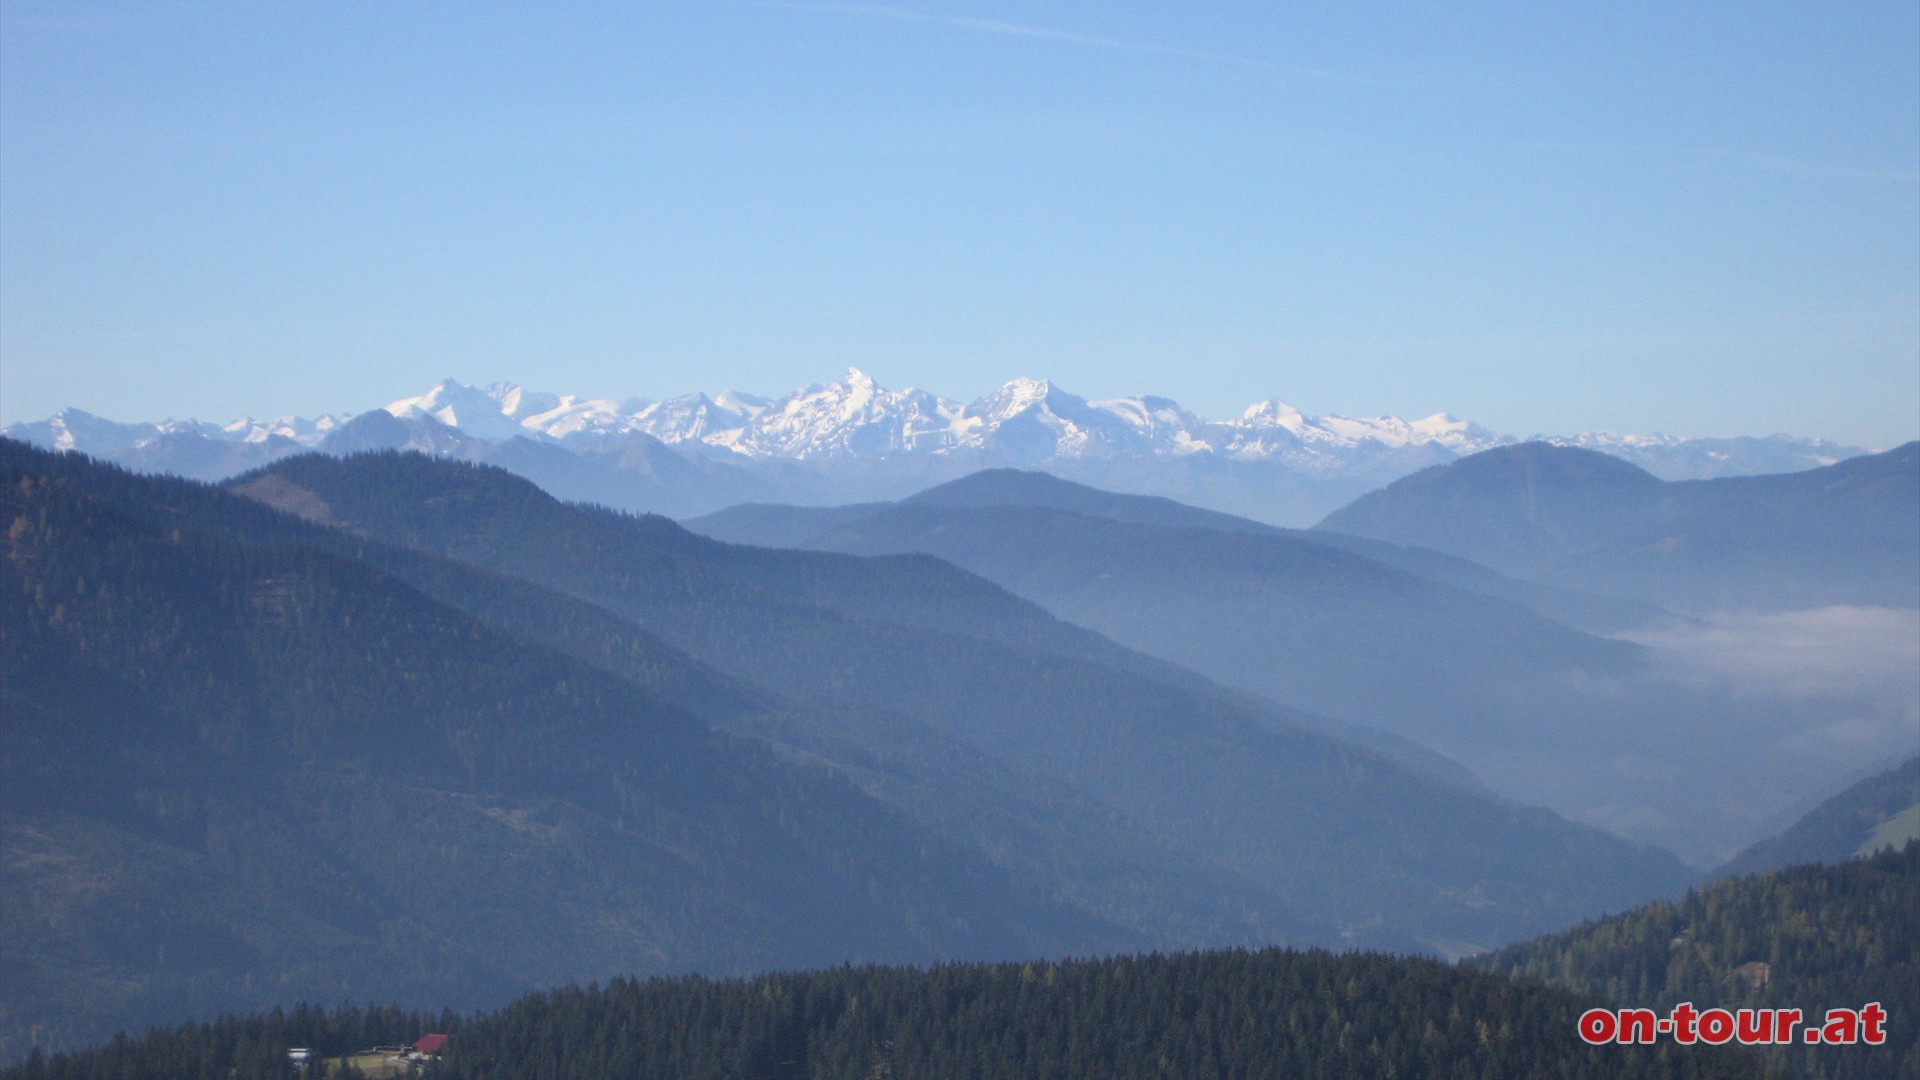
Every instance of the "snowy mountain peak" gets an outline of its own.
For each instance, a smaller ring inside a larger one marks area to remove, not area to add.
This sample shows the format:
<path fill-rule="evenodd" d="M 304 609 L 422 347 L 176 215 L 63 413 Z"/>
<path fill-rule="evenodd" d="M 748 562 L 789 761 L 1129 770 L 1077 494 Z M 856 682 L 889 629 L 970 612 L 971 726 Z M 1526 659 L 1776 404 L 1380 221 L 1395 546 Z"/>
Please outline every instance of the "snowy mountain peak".
<path fill-rule="evenodd" d="M 562 405 L 562 399 L 559 395 L 527 391 L 515 383 L 497 382 L 487 388 L 486 395 L 497 403 L 499 411 L 510 418 L 523 422 L 527 417 L 549 413 Z"/>
<path fill-rule="evenodd" d="M 1459 434 L 1464 435 L 1472 425 L 1465 421 L 1457 419 L 1450 414 L 1442 412 L 1411 422 L 1409 428 L 1437 437 Z"/>
<path fill-rule="evenodd" d="M 1003 422 L 1028 410 L 1043 407 L 1056 392 L 1049 380 L 1017 377 L 965 407 L 966 414 L 990 425 Z"/>
<path fill-rule="evenodd" d="M 1002 386 L 996 395 L 1017 407 L 1028 407 L 1045 401 L 1054 391 L 1053 385 L 1049 379 L 1037 379 L 1022 376 L 1011 380 Z"/>
<path fill-rule="evenodd" d="M 742 427 L 748 419 L 745 415 L 716 402 L 702 391 L 668 399 L 639 409 L 629 414 L 624 423 L 612 426 L 639 431 L 669 443 L 688 441 L 710 441 Z"/>
<path fill-rule="evenodd" d="M 1301 411 L 1277 398 L 1251 404 L 1236 418 L 1228 423 L 1236 426 L 1249 427 L 1278 427 L 1297 433 L 1307 422 Z"/>
<path fill-rule="evenodd" d="M 247 443 L 264 443 L 276 438 L 288 439 L 304 447 L 314 447 L 340 426 L 350 420 L 350 416 L 324 415 L 315 419 L 288 416 L 266 420 L 242 419 L 221 426 L 221 438 Z"/>
<path fill-rule="evenodd" d="M 717 405 L 729 411 L 745 416 L 754 416 L 765 410 L 770 403 L 770 399 L 737 391 L 729 390 L 722 393 L 713 399 Z"/>
<path fill-rule="evenodd" d="M 8 432 L 26 441 L 64 451 L 77 450 L 89 453 L 100 453 L 133 447 L 145 435 L 156 429 L 158 425 L 122 424 L 107 420 L 77 408 L 68 407 L 60 410 L 46 420 L 35 424 L 18 424 Z"/>
<path fill-rule="evenodd" d="M 1169 436 L 1182 431 L 1191 433 L 1208 425 L 1207 421 L 1188 411 L 1171 399 L 1157 396 L 1141 396 L 1088 402 L 1091 408 L 1113 414 L 1142 434 L 1150 437 Z"/>
<path fill-rule="evenodd" d="M 739 435 L 724 444 L 748 455 L 796 458 L 836 458 L 936 451 L 952 445 L 959 406 L 913 388 L 890 392 L 857 368 L 850 368 L 844 381 L 823 387 L 810 387 L 759 407 L 742 427 Z"/>
<path fill-rule="evenodd" d="M 41 422 L 13 424 L 4 434 L 52 448 L 74 450 L 132 462 L 181 462 L 193 447 L 197 471 L 216 476 L 304 448 L 341 449 L 359 441 L 387 446 L 418 428 L 426 450 L 484 456 L 492 446 L 527 437 L 564 449 L 605 449 L 610 439 L 637 433 L 679 447 L 681 453 L 750 467 L 769 460 L 797 463 L 888 462 L 949 477 L 971 468 L 1008 465 L 1084 472 L 1123 464 L 1129 475 L 1152 475 L 1152 462 L 1186 462 L 1217 478 L 1239 469 L 1272 470 L 1325 481 L 1383 483 L 1407 472 L 1517 440 L 1441 412 L 1419 418 L 1311 416 L 1277 398 L 1254 403 L 1227 420 L 1204 419 L 1167 397 L 1153 395 L 1087 400 L 1041 378 L 1018 376 L 968 404 L 915 389 L 889 390 L 859 367 L 848 367 L 842 380 L 770 398 L 732 391 L 713 396 L 698 391 L 658 402 L 549 393 L 502 381 L 481 390 L 447 377 L 418 396 L 399 399 L 354 420 L 354 431 L 342 431 L 350 417 L 245 419 L 220 426 L 190 420 L 122 425 L 70 407 Z M 1614 453 L 1669 479 L 1793 470 L 1827 464 L 1861 452 L 1858 448 L 1805 439 L 1693 439 L 1600 433 L 1552 440 Z M 379 421 L 420 421 L 412 427 L 388 428 Z"/>
<path fill-rule="evenodd" d="M 530 395 L 512 384 L 498 383 L 488 390 L 482 390 L 459 382 L 450 377 L 442 380 L 425 394 L 388 403 L 384 410 L 398 419 L 426 416 L 468 435 L 491 442 L 501 441 L 515 437 L 543 437 L 536 430 L 525 427 L 508 412 L 508 408 L 537 408 L 548 395 Z"/>
<path fill-rule="evenodd" d="M 459 383 L 451 378 L 442 380 L 423 394 L 396 400 L 384 406 L 384 410 L 396 417 L 402 419 L 418 414 L 435 415 L 445 422 L 444 415 L 454 415 L 461 401 L 485 401 L 487 409 L 498 413 L 500 407 L 482 391 Z"/>

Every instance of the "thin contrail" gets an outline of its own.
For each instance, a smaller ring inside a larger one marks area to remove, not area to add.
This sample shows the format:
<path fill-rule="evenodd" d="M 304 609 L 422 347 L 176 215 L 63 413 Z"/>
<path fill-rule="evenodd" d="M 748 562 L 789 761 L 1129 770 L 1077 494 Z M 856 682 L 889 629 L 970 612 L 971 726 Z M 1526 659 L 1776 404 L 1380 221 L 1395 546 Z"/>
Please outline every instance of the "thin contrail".
<path fill-rule="evenodd" d="M 939 15 L 887 5 L 851 2 L 806 2 L 802 0 L 754 0 L 754 6 L 803 11 L 867 16 L 897 21 L 947 26 L 979 33 L 1055 41 L 1088 47 L 1157 54 L 1260 69 L 1320 80 L 1357 83 L 1371 81 L 1358 77 L 1319 69 L 1274 63 L 1240 55 L 1128 40 L 1034 26 L 994 19 Z"/>
<path fill-rule="evenodd" d="M 1734 162 L 1764 171 L 1830 180 L 1851 181 L 1884 181 L 1911 184 L 1920 181 L 1920 171 L 1821 162 L 1756 151 L 1709 146 L 1686 146 L 1592 142 L 1572 140 L 1528 140 L 1525 145 L 1586 155 L 1621 157 L 1650 157 L 1706 159 Z"/>

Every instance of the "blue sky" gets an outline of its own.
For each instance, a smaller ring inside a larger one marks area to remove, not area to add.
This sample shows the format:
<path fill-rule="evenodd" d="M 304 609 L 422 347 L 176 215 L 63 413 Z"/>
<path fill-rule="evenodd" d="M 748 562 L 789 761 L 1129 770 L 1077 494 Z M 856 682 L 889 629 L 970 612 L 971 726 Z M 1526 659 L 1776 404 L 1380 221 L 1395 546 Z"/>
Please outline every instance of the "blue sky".
<path fill-rule="evenodd" d="M 576 5 L 57 3 L 9 0 L 0 10 L 0 421 L 39 418 L 66 404 L 123 420 L 356 411 L 422 390 L 442 376 L 615 397 L 736 388 L 775 394 L 861 366 L 882 382 L 970 398 L 1015 375 L 1044 376 L 1088 397 L 1160 392 L 1212 416 L 1276 395 L 1311 413 L 1423 415 L 1443 409 L 1513 434 L 1611 430 L 1730 435 L 1786 431 L 1883 447 L 1920 436 L 1920 9 L 1913 4 L 1127 4 L 662 2 Z"/>

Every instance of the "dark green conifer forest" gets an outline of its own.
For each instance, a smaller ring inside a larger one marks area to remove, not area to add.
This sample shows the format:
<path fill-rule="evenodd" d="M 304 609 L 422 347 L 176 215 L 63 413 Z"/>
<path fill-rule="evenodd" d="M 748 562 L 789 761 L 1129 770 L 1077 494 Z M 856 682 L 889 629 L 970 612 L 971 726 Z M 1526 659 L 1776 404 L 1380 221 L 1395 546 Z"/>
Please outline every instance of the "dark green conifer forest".
<path fill-rule="evenodd" d="M 1575 1020 L 1591 999 L 1434 961 L 1369 954 L 1233 950 L 1056 963 L 951 964 L 927 968 L 851 968 L 741 980 L 659 979 L 534 994 L 495 1012 L 464 1021 L 374 1009 L 298 1010 L 182 1028 L 115 1043 L 91 1053 L 30 1062 L 2 1074 L 6 1080 L 90 1080 L 136 1076 L 165 1080 L 290 1077 L 283 1048 L 299 1044 L 337 1055 L 378 1041 L 407 1042 L 429 1029 L 451 1035 L 445 1058 L 425 1073 L 436 1080 L 585 1080 L 662 1077 L 743 1080 L 942 1080 L 953 1078 L 1373 1080 L 1377 1078 L 1729 1078 L 1769 1076 L 1750 1052 L 1722 1047 L 1589 1047 L 1574 1035 Z"/>
<path fill-rule="evenodd" d="M 1681 901 L 1657 903 L 1499 951 L 1474 961 L 1474 966 L 1604 997 L 1617 1004 L 1665 1010 L 1685 1000 L 1700 1008 L 1799 1008 L 1811 1015 L 1879 1000 L 1889 1013 L 1885 1047 L 1783 1047 L 1770 1053 L 1814 1076 L 1871 1078 L 1920 1075 L 1920 863 L 1920 841 L 1837 866 L 1809 865 L 1752 877 L 1721 879 L 1695 890 Z"/>

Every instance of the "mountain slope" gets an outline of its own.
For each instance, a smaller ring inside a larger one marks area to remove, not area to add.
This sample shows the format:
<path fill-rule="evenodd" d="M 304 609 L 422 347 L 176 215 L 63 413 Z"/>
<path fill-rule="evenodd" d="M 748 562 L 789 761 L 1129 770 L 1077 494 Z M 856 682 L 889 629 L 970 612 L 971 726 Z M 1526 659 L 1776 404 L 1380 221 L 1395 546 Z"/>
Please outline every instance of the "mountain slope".
<path fill-rule="evenodd" d="M 1131 647 L 1178 662 L 1224 682 L 1351 722 L 1376 723 L 1389 716 L 1394 731 L 1435 746 L 1460 745 L 1452 735 L 1459 716 L 1487 710 L 1488 687 L 1554 679 L 1577 670 L 1599 678 L 1634 670 L 1638 649 L 1587 637 L 1515 605 L 1437 584 L 1358 555 L 1284 536 L 1122 522 L 1065 511 L 1022 507 L 947 508 L 910 503 L 815 536 L 820 548 L 866 554 L 920 551 L 938 555 Z"/>
<path fill-rule="evenodd" d="M 1892 769 L 1861 781 L 1820 804 L 1778 836 L 1757 843 L 1730 859 L 1717 873 L 1724 875 L 1752 874 L 1804 863 L 1836 863 L 1889 846 L 1897 847 L 1920 835 L 1920 756 Z"/>
<path fill-rule="evenodd" d="M 1046 473 L 1011 469 L 985 469 L 914 494 L 901 502 L 954 508 L 1008 506 L 1056 509 L 1132 523 L 1284 537 L 1349 552 L 1440 584 L 1519 604 L 1577 629 L 1604 632 L 1646 624 L 1666 614 L 1657 606 L 1537 584 L 1509 577 L 1480 564 L 1436 550 L 1323 531 L 1289 529 L 1156 496 L 1108 491 Z M 690 530 L 731 543 L 773 547 L 814 547 L 822 533 L 871 518 L 897 504 L 873 503 L 814 507 L 749 502 L 683 521 Z"/>
<path fill-rule="evenodd" d="M 1683 610 L 1704 612 L 1728 608 L 1789 609 L 1844 604 L 1920 607 L 1920 442 L 1802 473 L 1669 483 L 1606 455 L 1540 443 L 1499 448 L 1405 478 L 1330 515 L 1317 528 L 1402 543 L 1426 545 L 1536 581 L 1641 599 Z"/>
<path fill-rule="evenodd" d="M 1035 506 L 1066 510 L 1135 523 L 1281 536 L 1347 551 L 1445 585 L 1517 603 L 1582 629 L 1641 625 L 1663 614 L 1657 607 L 1539 585 L 1506 576 L 1478 563 L 1434 550 L 1321 531 L 1289 529 L 1189 505 L 1164 497 L 1110 492 L 1040 473 L 989 469 L 921 492 L 905 501 L 950 506 Z"/>
<path fill-rule="evenodd" d="M 978 581 L 923 559 L 878 559 L 732 548 L 693 536 L 661 519 L 638 519 L 561 504 L 503 473 L 405 456 L 284 461 L 266 472 L 298 490 L 308 510 L 378 538 L 451 556 L 579 596 L 650 629 L 707 664 L 804 699 L 903 714 L 976 748 L 1060 779 L 1113 806 L 1173 845 L 1200 853 L 1356 933 L 1376 928 L 1435 941 L 1472 940 L 1674 886 L 1686 873 L 1669 859 L 1535 811 L 1504 806 L 1414 774 L 1358 749 L 1277 722 L 1272 713 L 1077 656 L 1087 636 Z M 806 599 L 829 593 L 865 611 L 836 610 Z M 951 619 L 971 619 L 967 634 L 936 628 Z M 1576 879 L 1594 888 L 1576 899 Z"/>
<path fill-rule="evenodd" d="M 1577 633 L 1525 608 L 1528 591 L 1512 579 L 1453 556 L 1336 534 L 1282 530 L 1161 499 L 1102 492 L 1041 474 L 997 471 L 975 474 L 897 504 L 828 509 L 750 506 L 691 521 L 694 528 L 864 554 L 922 552 L 936 554 L 1133 648 L 1191 667 L 1220 681 L 1357 724 L 1387 728 L 1466 765 L 1493 790 L 1672 847 L 1709 866 L 1756 838 L 1756 822 L 1787 804 L 1793 791 L 1822 787 L 1849 764 L 1831 765 L 1808 752 L 1807 733 L 1817 725 L 1807 701 L 1749 686 L 1726 690 L 1674 669 L 1670 652 Z M 1586 610 L 1630 617 L 1633 607 L 1593 599 Z M 1854 707 L 1842 698 L 1814 706 L 1832 716 Z M 1562 591 L 1555 598 L 1566 607 L 1584 599 Z"/>
<path fill-rule="evenodd" d="M 1919 642 L 1898 612 L 1829 612 L 1820 618 L 1710 626 L 1674 617 L 1653 605 L 1525 582 L 1443 552 L 1321 530 L 1285 530 L 1159 498 L 1100 491 L 1040 473 L 990 469 L 934 488 L 899 503 L 823 508 L 746 505 L 690 521 L 688 526 L 723 538 L 861 552 L 929 551 L 1144 651 L 1194 667 L 1220 680 L 1377 729 L 1382 726 L 1467 764 L 1497 791 L 1678 850 L 1702 866 L 1715 865 L 1762 835 L 1762 823 L 1785 815 L 1805 793 L 1828 791 L 1839 777 L 1911 750 L 1912 678 L 1895 667 Z M 1539 618 L 1527 608 L 1634 639 L 1599 642 Z M 1645 476 L 1602 455 L 1572 454 L 1633 480 Z M 1851 683 L 1834 675 L 1849 663 L 1859 670 Z"/>
<path fill-rule="evenodd" d="M 1191 852 L 1169 847 L 1113 808 L 1048 776 L 1034 774 L 899 714 L 841 704 L 824 710 L 708 668 L 643 629 L 588 603 L 514 579 L 274 512 L 256 502 L 290 502 L 311 513 L 317 509 L 268 475 L 243 484 L 248 500 L 194 483 L 133 476 L 71 457 L 51 456 L 0 443 L 60 481 L 174 524 L 250 544 L 315 548 L 372 567 L 523 641 L 538 642 L 652 691 L 710 725 L 769 741 L 784 753 L 834 770 L 864 791 L 960 846 L 985 854 L 1023 889 L 1127 930 L 1128 939 L 1161 947 L 1339 940 L 1335 927 L 1303 915 L 1278 895 Z"/>
<path fill-rule="evenodd" d="M 0 1054 L 203 1012 L 354 994 L 463 1006 L 498 1001 L 529 986 L 635 971 L 745 971 L 785 965 L 1113 949 L 1140 939 L 1018 887 L 983 857 L 916 825 L 824 769 L 799 764 L 756 741 L 724 736 L 645 690 L 559 653 L 510 637 L 367 566 L 304 546 L 230 541 L 80 490 L 10 444 L 0 466 L 8 526 L 0 572 L 0 766 L 0 837 L 9 870 L 0 880 Z"/>

